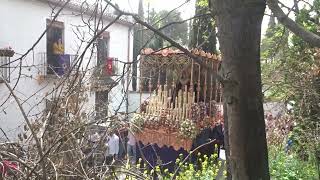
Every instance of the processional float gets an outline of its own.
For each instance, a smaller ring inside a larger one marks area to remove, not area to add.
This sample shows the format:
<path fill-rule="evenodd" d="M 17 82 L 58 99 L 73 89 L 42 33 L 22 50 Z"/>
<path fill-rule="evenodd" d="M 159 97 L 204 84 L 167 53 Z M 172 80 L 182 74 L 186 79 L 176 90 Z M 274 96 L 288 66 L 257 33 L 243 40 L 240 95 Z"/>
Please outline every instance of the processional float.
<path fill-rule="evenodd" d="M 161 147 L 165 145 L 171 146 L 176 150 L 182 148 L 187 151 L 191 149 L 193 139 L 205 128 L 213 127 L 222 122 L 222 109 L 221 100 L 222 94 L 221 87 L 215 75 L 221 62 L 219 55 L 207 53 L 201 50 L 194 49 L 190 52 L 199 60 L 202 61 L 201 65 L 186 54 L 178 50 L 166 49 L 159 51 L 154 51 L 151 49 L 143 49 L 141 53 L 139 61 L 139 69 L 140 73 L 139 78 L 140 104 L 140 112 L 135 114 L 132 120 L 132 128 L 135 132 L 137 139 L 145 144 L 152 143 L 157 144 Z M 142 102 L 142 93 L 149 93 L 150 97 L 146 101 Z"/>

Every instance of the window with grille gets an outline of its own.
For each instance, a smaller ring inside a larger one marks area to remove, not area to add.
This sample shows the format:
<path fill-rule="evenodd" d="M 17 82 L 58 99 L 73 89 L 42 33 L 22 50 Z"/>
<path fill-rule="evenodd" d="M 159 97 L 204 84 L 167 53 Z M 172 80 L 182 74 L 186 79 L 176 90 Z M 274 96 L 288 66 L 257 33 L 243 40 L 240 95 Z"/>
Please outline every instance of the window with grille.
<path fill-rule="evenodd" d="M 10 80 L 10 57 L 4 57 L 6 56 L 1 57 L 0 55 L 0 83 L 3 83 L 5 81 L 9 82 Z"/>
<path fill-rule="evenodd" d="M 101 75 L 112 76 L 118 75 L 118 59 L 116 58 L 110 57 L 109 53 L 110 47 L 110 33 L 108 32 L 103 32 L 101 36 L 97 39 L 97 68 L 101 71 L 100 74 Z"/>

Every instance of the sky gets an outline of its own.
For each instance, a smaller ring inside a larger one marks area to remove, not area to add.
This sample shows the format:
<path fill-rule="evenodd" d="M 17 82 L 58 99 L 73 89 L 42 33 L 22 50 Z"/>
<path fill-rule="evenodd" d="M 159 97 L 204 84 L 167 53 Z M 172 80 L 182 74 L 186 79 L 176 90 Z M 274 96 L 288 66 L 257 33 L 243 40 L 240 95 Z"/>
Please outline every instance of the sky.
<path fill-rule="evenodd" d="M 153 7 L 156 11 L 166 10 L 170 10 L 169 11 L 183 4 L 184 4 L 184 5 L 178 9 L 182 14 L 182 19 L 187 19 L 193 16 L 194 16 L 195 8 L 195 2 L 196 0 L 143 0 L 144 4 L 144 11 L 147 12 L 148 6 L 149 3 L 150 11 Z M 113 2 L 117 3 L 119 6 L 121 8 L 128 11 L 137 13 L 138 8 L 139 0 L 113 0 Z M 263 21 L 262 24 L 262 34 L 264 34 L 267 28 L 269 17 L 265 16 Z M 187 1 L 188 1 L 185 5 L 184 3 Z"/>
<path fill-rule="evenodd" d="M 195 1 L 197 0 L 143 0 L 143 3 L 145 12 L 147 12 L 148 6 L 149 4 L 150 10 L 153 8 L 157 11 L 166 10 L 171 10 L 183 4 L 185 4 L 183 6 L 178 9 L 182 14 L 183 18 L 187 18 L 191 17 L 194 13 L 195 5 Z M 139 0 L 108 0 L 110 1 L 114 4 L 118 4 L 119 5 L 120 9 L 131 12 L 137 13 L 138 11 Z M 71 0 L 76 3 L 80 4 L 85 0 Z M 86 0 L 89 4 L 92 3 L 92 4 L 96 2 L 96 0 Z"/>
<path fill-rule="evenodd" d="M 144 4 L 144 10 L 147 11 L 149 3 L 150 11 L 153 7 L 156 11 L 167 10 L 171 10 L 181 5 L 185 2 L 188 2 L 180 8 L 179 7 L 179 11 L 183 14 L 182 15 L 183 18 L 187 18 L 191 17 L 194 13 L 195 9 L 194 11 L 195 0 L 143 0 Z M 128 10 L 132 12 L 137 12 L 138 8 L 139 0 L 113 0 L 113 2 L 115 2 L 122 8 Z"/>
<path fill-rule="evenodd" d="M 145 14 L 146 14 L 149 4 L 150 9 L 150 11 L 153 7 L 156 11 L 167 10 L 169 11 L 183 4 L 185 4 L 178 9 L 181 13 L 183 19 L 187 19 L 194 16 L 195 10 L 195 1 L 197 0 L 143 0 L 144 4 L 144 8 Z M 116 3 L 119 5 L 120 9 L 135 13 L 137 13 L 138 10 L 139 0 L 110 0 L 114 3 Z M 266 31 L 269 20 L 269 16 L 265 15 L 263 19 L 262 26 L 262 39 Z M 293 0 L 280 0 L 282 3 L 289 7 L 293 7 Z M 293 18 L 294 17 L 293 13 L 290 13 L 289 17 Z M 265 11 L 266 14 L 270 14 L 270 12 L 267 7 L 266 13 Z M 310 3 L 314 2 L 312 0 L 304 0 Z M 299 2 L 299 6 L 303 6 L 303 2 Z M 284 7 L 284 11 L 286 14 L 286 10 Z"/>
<path fill-rule="evenodd" d="M 197 0 L 143 0 L 144 4 L 144 9 L 146 15 L 149 3 L 150 11 L 153 7 L 156 11 L 166 10 L 170 11 L 171 10 L 183 4 L 185 4 L 178 9 L 181 13 L 183 19 L 187 19 L 194 16 L 195 10 L 195 1 Z M 137 13 L 138 9 L 139 0 L 110 0 L 114 3 L 117 3 L 122 10 L 125 10 L 131 12 Z M 266 31 L 269 20 L 269 16 L 265 15 L 263 19 L 262 26 L 262 39 Z M 293 7 L 293 0 L 280 0 L 282 3 L 289 7 Z M 270 14 L 270 9 L 269 11 L 267 7 L 265 14 Z M 292 19 L 294 15 L 292 13 L 289 15 Z M 303 7 L 303 4 L 299 2 L 299 6 Z M 311 3 L 312 3 L 313 0 L 305 0 L 307 1 Z M 285 13 L 286 13 L 286 9 L 283 9 Z"/>

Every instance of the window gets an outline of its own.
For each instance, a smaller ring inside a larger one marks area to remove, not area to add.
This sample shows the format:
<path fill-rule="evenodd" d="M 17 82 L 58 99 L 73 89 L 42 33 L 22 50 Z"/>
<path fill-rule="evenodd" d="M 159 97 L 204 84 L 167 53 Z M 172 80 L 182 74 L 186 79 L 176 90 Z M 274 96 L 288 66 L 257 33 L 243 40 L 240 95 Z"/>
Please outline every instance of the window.
<path fill-rule="evenodd" d="M 98 53 L 97 60 L 97 67 L 100 71 L 100 75 L 112 76 L 117 75 L 118 67 L 118 60 L 117 58 L 113 58 L 109 56 L 109 51 L 110 43 L 109 45 L 110 40 L 110 36 L 109 32 L 104 32 L 100 37 L 97 41 L 97 55 Z"/>
<path fill-rule="evenodd" d="M 6 57 L 2 56 L 2 58 L 0 55 L 0 74 L 1 78 L 0 79 L 0 83 L 4 82 L 4 80 L 6 81 L 10 81 L 10 57 Z"/>
<path fill-rule="evenodd" d="M 97 66 L 99 66 L 104 65 L 107 58 L 108 56 L 109 58 L 109 46 L 110 36 L 109 32 L 104 32 L 97 40 L 97 56 L 98 54 L 97 61 Z"/>
<path fill-rule="evenodd" d="M 62 75 L 66 73 L 66 72 L 70 67 L 70 55 L 66 54 L 65 53 L 64 32 L 64 23 L 62 22 L 47 20 L 47 63 L 48 67 L 47 70 L 47 74 L 53 74 Z"/>
<path fill-rule="evenodd" d="M 9 82 L 10 80 L 10 57 L 12 57 L 13 56 L 15 52 L 10 48 L 8 49 L 0 49 L 0 83 L 4 82 L 4 80 Z"/>

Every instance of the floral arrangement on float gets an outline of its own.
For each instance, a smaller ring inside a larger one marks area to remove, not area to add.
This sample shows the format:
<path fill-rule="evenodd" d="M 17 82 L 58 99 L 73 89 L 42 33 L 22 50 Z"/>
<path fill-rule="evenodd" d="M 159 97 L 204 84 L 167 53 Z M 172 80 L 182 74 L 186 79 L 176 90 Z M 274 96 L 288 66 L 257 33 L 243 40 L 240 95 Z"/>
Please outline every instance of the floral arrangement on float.
<path fill-rule="evenodd" d="M 208 116 L 207 106 L 203 103 L 193 103 L 190 107 L 190 115 L 182 118 L 176 116 L 176 114 L 179 114 L 179 111 L 174 111 L 167 109 L 162 109 L 158 111 L 150 111 L 139 113 L 135 113 L 131 119 L 131 123 L 132 131 L 137 133 L 141 132 L 145 129 L 153 130 L 156 131 L 160 129 L 164 130 L 167 133 L 177 133 L 181 139 L 194 139 L 200 131 L 206 128 L 213 128 L 218 122 L 215 117 Z M 147 102 L 143 104 L 148 104 Z"/>
<path fill-rule="evenodd" d="M 179 129 L 180 136 L 185 139 L 190 138 L 190 139 L 194 139 L 197 135 L 198 133 L 198 129 L 193 121 L 189 119 L 186 119 L 182 121 Z"/>
<path fill-rule="evenodd" d="M 130 124 L 131 124 L 130 128 L 131 126 L 131 131 L 136 132 L 138 132 L 142 130 L 145 123 L 144 117 L 140 114 L 136 113 L 133 115 L 133 119 L 132 117 Z"/>

